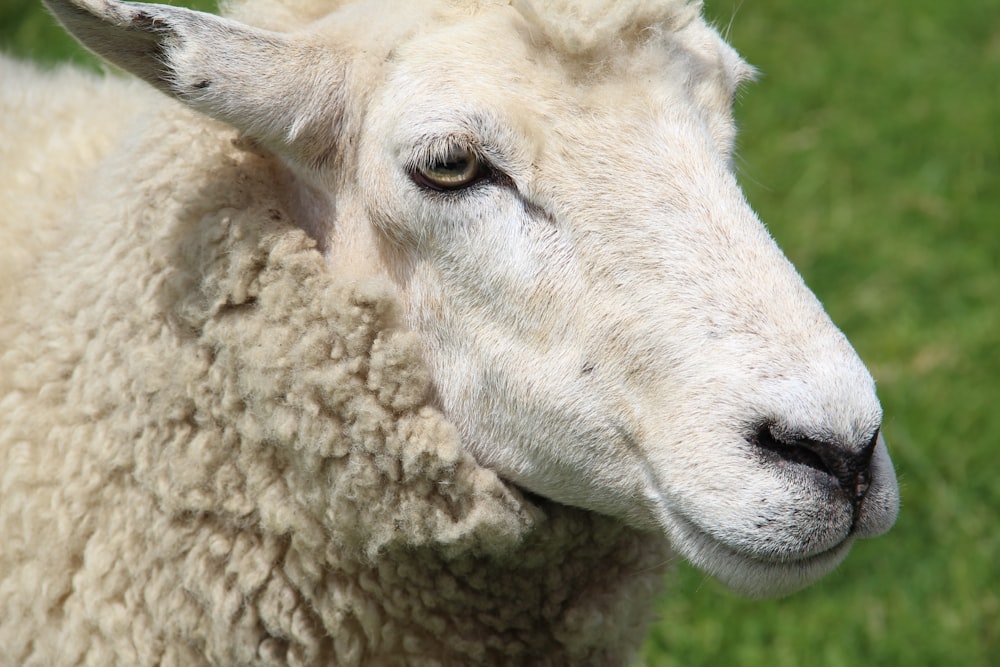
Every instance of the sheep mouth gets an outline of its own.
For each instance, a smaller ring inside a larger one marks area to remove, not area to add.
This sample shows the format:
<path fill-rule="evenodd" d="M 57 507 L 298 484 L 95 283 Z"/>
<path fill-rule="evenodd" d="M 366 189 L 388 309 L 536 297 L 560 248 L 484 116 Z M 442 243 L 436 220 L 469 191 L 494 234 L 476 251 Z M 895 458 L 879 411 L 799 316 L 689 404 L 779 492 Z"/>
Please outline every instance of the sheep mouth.
<path fill-rule="evenodd" d="M 738 545 L 724 539 L 720 539 L 694 521 L 682 515 L 677 518 L 685 524 L 685 530 L 699 539 L 709 541 L 725 552 L 727 556 L 756 562 L 762 564 L 778 565 L 804 563 L 825 558 L 841 549 L 846 544 L 852 542 L 854 538 L 853 531 L 843 531 L 832 527 L 826 534 L 842 532 L 840 536 L 828 537 L 820 548 L 810 548 L 805 543 L 800 550 L 783 549 L 759 550 Z"/>
<path fill-rule="evenodd" d="M 716 578 L 737 593 L 753 598 L 767 598 L 784 596 L 807 586 L 827 574 L 843 561 L 855 541 L 854 531 L 846 531 L 840 539 L 818 551 L 786 552 L 761 552 L 720 539 L 694 521 L 677 512 L 669 512 L 667 532 L 675 549 L 696 567 Z"/>

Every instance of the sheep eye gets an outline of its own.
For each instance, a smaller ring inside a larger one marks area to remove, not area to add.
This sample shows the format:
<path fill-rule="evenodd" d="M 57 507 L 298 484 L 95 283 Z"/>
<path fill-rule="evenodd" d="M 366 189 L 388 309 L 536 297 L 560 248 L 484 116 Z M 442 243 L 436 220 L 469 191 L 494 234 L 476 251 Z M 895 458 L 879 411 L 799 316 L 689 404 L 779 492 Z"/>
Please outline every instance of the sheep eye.
<path fill-rule="evenodd" d="M 467 149 L 463 149 L 452 153 L 445 158 L 436 161 L 430 164 L 416 168 L 412 175 L 413 179 L 420 185 L 434 190 L 443 191 L 457 190 L 472 185 L 485 177 L 488 173 L 488 167 L 475 153 Z"/>

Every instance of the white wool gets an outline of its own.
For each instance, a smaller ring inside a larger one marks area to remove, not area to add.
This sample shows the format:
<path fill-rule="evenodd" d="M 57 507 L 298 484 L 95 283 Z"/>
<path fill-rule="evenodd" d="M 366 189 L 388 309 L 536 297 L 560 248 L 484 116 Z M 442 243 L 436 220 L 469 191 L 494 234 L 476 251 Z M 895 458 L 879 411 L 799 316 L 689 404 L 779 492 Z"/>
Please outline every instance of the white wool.
<path fill-rule="evenodd" d="M 609 55 L 623 45 L 633 45 L 659 33 L 678 30 L 697 18 L 702 3 L 685 0 L 648 0 L 644 2 L 625 2 L 611 3 L 601 0 L 576 1 L 570 0 L 545 1 L 513 0 L 512 5 L 538 28 L 546 40 L 557 50 L 570 55 Z"/>
<path fill-rule="evenodd" d="M 530 501 L 464 452 L 454 427 L 433 407 L 418 337 L 399 327 L 399 305 L 385 282 L 336 283 L 311 241 L 287 218 L 273 185 L 280 181 L 270 158 L 245 150 L 234 134 L 124 81 L 53 75 L 4 61 L 0 65 L 26 83 L 22 96 L 56 109 L 65 104 L 141 109 L 134 124 L 95 113 L 87 126 L 98 149 L 73 158 L 88 178 L 46 182 L 43 190 L 58 201 L 28 200 L 21 181 L 0 186 L 0 203 L 35 223 L 36 241 L 3 244 L 0 259 L 23 255 L 4 290 L 0 340 L 0 607 L 0 665 L 410 665 L 529 664 L 536 654 L 563 664 L 627 664 L 640 642 L 669 552 L 662 537 L 633 531 L 616 521 L 542 500 Z M 3 233 L 20 233 L 17 218 L 3 217 Z"/>

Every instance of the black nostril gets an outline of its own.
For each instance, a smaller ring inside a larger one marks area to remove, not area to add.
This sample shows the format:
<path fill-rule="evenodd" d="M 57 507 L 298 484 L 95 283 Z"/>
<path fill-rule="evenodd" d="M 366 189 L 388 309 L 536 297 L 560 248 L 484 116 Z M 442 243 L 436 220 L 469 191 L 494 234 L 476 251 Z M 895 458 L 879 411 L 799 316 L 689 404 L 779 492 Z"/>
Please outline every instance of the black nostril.
<path fill-rule="evenodd" d="M 790 441 L 783 437 L 779 438 L 774 435 L 771 425 L 765 424 L 757 429 L 752 439 L 752 443 L 764 450 L 777 455 L 780 459 L 794 463 L 802 464 L 837 478 L 835 473 L 827 464 L 824 458 L 818 453 L 814 447 L 809 446 L 808 441 L 797 439 Z"/>
<path fill-rule="evenodd" d="M 754 445 L 784 461 L 807 466 L 831 476 L 856 504 L 862 500 L 870 485 L 872 457 L 878 435 L 878 431 L 860 448 L 834 442 L 830 439 L 822 440 L 788 434 L 771 423 L 765 423 L 755 430 L 751 440 Z"/>

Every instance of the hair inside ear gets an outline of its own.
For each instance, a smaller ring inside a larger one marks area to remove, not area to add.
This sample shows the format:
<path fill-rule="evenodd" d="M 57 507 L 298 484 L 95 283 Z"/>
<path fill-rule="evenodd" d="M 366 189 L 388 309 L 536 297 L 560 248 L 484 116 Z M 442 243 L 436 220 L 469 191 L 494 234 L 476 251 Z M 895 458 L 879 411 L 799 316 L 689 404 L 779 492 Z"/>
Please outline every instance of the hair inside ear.
<path fill-rule="evenodd" d="M 231 19 L 179 7 L 119 2 L 115 0 L 44 0 L 57 18 L 84 46 L 196 110 L 235 127 L 273 151 L 304 167 L 326 164 L 333 153 L 343 108 L 345 69 L 342 56 L 334 46 L 324 47 L 291 39 L 282 34 L 251 27 Z"/>

